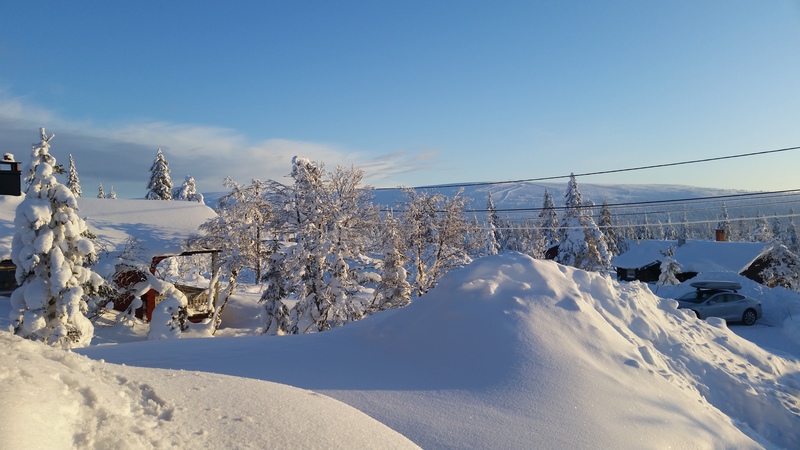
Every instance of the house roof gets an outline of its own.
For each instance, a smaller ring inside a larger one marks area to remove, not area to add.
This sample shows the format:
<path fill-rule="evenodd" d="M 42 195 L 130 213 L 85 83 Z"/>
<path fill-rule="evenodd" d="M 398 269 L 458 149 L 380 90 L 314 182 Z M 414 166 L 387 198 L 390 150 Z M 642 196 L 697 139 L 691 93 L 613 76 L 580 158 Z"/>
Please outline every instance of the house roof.
<path fill-rule="evenodd" d="M 640 268 L 657 261 L 662 261 L 666 252 L 671 245 L 675 250 L 673 258 L 680 264 L 682 272 L 733 272 L 738 273 L 750 265 L 765 247 L 766 243 L 738 242 L 723 242 L 699 240 L 689 240 L 679 247 L 677 241 L 671 240 L 646 240 L 638 242 L 630 241 L 628 251 L 612 259 L 612 265 L 619 268 Z"/>
<path fill-rule="evenodd" d="M 112 252 L 122 250 L 130 236 L 135 236 L 139 239 L 144 250 L 152 256 L 159 255 L 175 255 L 184 251 L 186 238 L 198 232 L 198 227 L 207 220 L 217 215 L 209 206 L 197 202 L 117 199 L 78 198 L 79 216 L 85 219 L 90 230 L 98 236 L 98 243 L 104 250 Z M 11 196 L 0 196 L 0 259 L 10 259 L 11 243 L 14 233 L 14 221 L 16 206 L 24 199 L 24 195 L 19 197 Z"/>

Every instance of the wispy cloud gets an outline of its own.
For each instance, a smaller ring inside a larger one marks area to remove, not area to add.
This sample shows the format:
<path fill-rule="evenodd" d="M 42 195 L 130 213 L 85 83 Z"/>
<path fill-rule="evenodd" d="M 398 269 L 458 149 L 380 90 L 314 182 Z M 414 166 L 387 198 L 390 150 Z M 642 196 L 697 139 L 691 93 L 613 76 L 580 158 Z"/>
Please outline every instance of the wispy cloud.
<path fill-rule="evenodd" d="M 61 117 L 45 108 L 29 104 L 19 98 L 3 98 L 0 91 L 0 152 L 13 152 L 19 160 L 26 160 L 32 144 L 38 140 L 38 128 L 44 126 L 58 136 L 52 143 L 54 156 L 62 163 L 73 153 L 85 196 L 91 196 L 101 182 L 107 192 L 112 185 L 121 197 L 140 197 L 145 194 L 151 166 L 157 147 L 163 150 L 170 164 L 173 182 L 178 185 L 187 174 L 196 178 L 199 189 L 208 192 L 222 190 L 222 181 L 227 175 L 244 183 L 252 178 L 284 180 L 290 171 L 291 157 L 301 155 L 324 163 L 330 168 L 340 165 L 359 167 L 365 171 L 365 182 L 377 185 L 396 185 L 404 183 L 400 175 L 435 170 L 435 165 L 441 164 L 435 152 L 413 152 L 399 151 L 378 155 L 365 151 L 355 151 L 332 143 L 291 140 L 279 138 L 253 142 L 242 133 L 232 129 L 210 126 L 149 121 L 100 126 L 87 121 L 76 121 Z"/>

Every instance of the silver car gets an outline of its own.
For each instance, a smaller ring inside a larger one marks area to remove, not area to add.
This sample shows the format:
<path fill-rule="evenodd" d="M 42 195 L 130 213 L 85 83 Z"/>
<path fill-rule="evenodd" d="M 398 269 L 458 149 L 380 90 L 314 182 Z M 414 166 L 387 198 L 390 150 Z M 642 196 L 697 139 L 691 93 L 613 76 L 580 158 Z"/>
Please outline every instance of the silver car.
<path fill-rule="evenodd" d="M 719 281 L 698 281 L 690 284 L 695 290 L 678 298 L 679 308 L 690 309 L 695 312 L 696 316 L 701 319 L 709 317 L 718 317 L 731 322 L 741 322 L 748 326 L 753 324 L 762 316 L 762 307 L 761 302 L 738 293 L 737 292 L 741 287 L 740 283 Z"/>

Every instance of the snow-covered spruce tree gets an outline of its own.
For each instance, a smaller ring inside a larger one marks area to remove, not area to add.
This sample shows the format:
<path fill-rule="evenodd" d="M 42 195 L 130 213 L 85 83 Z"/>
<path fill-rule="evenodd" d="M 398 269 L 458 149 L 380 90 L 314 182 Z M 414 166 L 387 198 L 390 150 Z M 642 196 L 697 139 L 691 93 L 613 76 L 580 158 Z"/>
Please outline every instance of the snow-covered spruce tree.
<path fill-rule="evenodd" d="M 264 334 L 275 335 L 282 335 L 290 333 L 291 329 L 290 313 L 283 301 L 287 296 L 286 283 L 286 273 L 285 256 L 281 251 L 281 244 L 276 235 L 272 241 L 270 249 L 271 254 L 268 262 L 266 271 L 262 281 L 268 283 L 261 297 L 260 302 L 264 304 L 266 321 L 264 330 Z"/>
<path fill-rule="evenodd" d="M 685 209 L 678 232 L 677 239 L 686 241 L 685 240 L 689 239 L 690 235 L 689 225 L 688 220 L 687 212 Z"/>
<path fill-rule="evenodd" d="M 198 202 L 202 204 L 204 199 L 202 195 L 196 191 L 196 187 L 194 178 L 188 175 L 187 175 L 182 185 L 173 191 L 173 200 L 193 201 Z"/>
<path fill-rule="evenodd" d="M 667 222 L 665 226 L 665 239 L 670 240 L 676 240 L 678 236 L 678 232 L 671 218 L 671 214 L 667 211 Z"/>
<path fill-rule="evenodd" d="M 625 251 L 625 244 L 624 239 L 621 239 L 617 233 L 612 214 L 606 199 L 604 199 L 601 207 L 599 220 L 597 225 L 602 233 L 610 258 L 611 258 Z"/>
<path fill-rule="evenodd" d="M 170 172 L 169 165 L 165 158 L 160 147 L 157 152 L 156 157 L 150 169 L 151 176 L 147 187 L 148 191 L 145 198 L 151 200 L 172 200 L 172 191 L 173 185 L 170 176 Z"/>
<path fill-rule="evenodd" d="M 780 241 L 783 234 L 783 228 L 779 217 L 777 213 L 775 213 L 772 220 L 770 225 L 772 229 L 773 239 Z"/>
<path fill-rule="evenodd" d="M 673 258 L 675 249 L 671 245 L 663 255 L 664 257 L 660 265 L 660 273 L 657 285 L 662 286 L 666 285 L 668 286 L 681 284 L 677 277 L 677 276 L 681 271 L 681 265 Z"/>
<path fill-rule="evenodd" d="M 109 199 L 116 199 L 117 197 L 116 193 L 114 189 L 113 184 L 110 191 L 110 192 L 108 196 Z"/>
<path fill-rule="evenodd" d="M 103 188 L 102 183 L 100 183 L 99 186 L 98 191 L 97 198 L 104 199 L 106 198 L 106 195 Z"/>
<path fill-rule="evenodd" d="M 69 162 L 68 177 L 67 186 L 76 198 L 82 197 L 82 193 L 80 185 L 80 182 L 77 171 L 75 167 L 73 156 L 71 153 L 69 156 Z"/>
<path fill-rule="evenodd" d="M 408 274 L 404 266 L 408 259 L 403 252 L 403 242 L 399 234 L 400 226 L 399 221 L 390 215 L 384 222 L 384 251 L 381 269 L 381 279 L 371 310 L 382 310 L 403 307 L 410 303 L 411 287 L 407 279 Z"/>
<path fill-rule="evenodd" d="M 488 255 L 498 254 L 505 245 L 502 231 L 502 227 L 497 211 L 490 191 L 487 195 L 488 230 L 486 250 Z"/>
<path fill-rule="evenodd" d="M 726 241 L 732 241 L 732 229 L 730 219 L 725 201 L 722 204 L 719 221 L 717 225 L 717 230 L 722 230 L 724 234 Z"/>
<path fill-rule="evenodd" d="M 13 238 L 11 256 L 16 268 L 16 280 L 20 286 L 12 293 L 10 317 L 15 333 L 21 336 L 66 348 L 87 346 L 93 337 L 93 325 L 86 316 L 88 294 L 97 291 L 104 280 L 87 266 L 96 260 L 96 253 L 86 224 L 75 212 L 78 208 L 76 197 L 70 189 L 59 183 L 54 175 L 55 158 L 49 154 L 50 142 L 55 135 L 47 135 L 42 127 L 40 144 L 33 146 L 25 197 L 17 208 L 15 220 L 16 233 Z"/>
<path fill-rule="evenodd" d="M 461 196 L 461 190 L 452 199 L 442 195 L 405 189 L 404 191 L 406 198 L 402 220 L 402 233 L 405 240 L 404 245 L 412 267 L 413 287 L 416 296 L 421 296 L 434 287 L 442 276 L 453 269 L 469 264 L 471 260 L 468 254 L 465 243 L 468 226 L 468 222 L 464 214 L 464 209 L 467 199 Z"/>
<path fill-rule="evenodd" d="M 558 242 L 558 237 L 559 223 L 558 216 L 552 195 L 545 189 L 542 209 L 539 215 L 541 223 L 542 234 L 545 240 L 545 244 L 548 249 Z"/>
<path fill-rule="evenodd" d="M 751 240 L 755 242 L 767 242 L 772 241 L 774 237 L 770 226 L 765 216 L 759 212 L 758 212 L 756 217 L 755 226 L 753 230 Z"/>
<path fill-rule="evenodd" d="M 584 211 L 582 196 L 578 188 L 574 175 L 571 175 L 567 190 L 565 194 L 566 206 L 559 233 L 560 239 L 556 261 L 562 264 L 572 266 L 580 269 L 597 271 L 606 268 L 610 263 L 610 259 L 603 235 L 599 228 L 591 217 Z"/>

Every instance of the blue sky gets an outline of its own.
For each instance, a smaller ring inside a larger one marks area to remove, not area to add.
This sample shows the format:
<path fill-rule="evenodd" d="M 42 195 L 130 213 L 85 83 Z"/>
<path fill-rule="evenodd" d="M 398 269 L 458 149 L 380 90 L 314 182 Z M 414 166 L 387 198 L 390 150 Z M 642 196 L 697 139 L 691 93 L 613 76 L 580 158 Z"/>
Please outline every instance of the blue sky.
<path fill-rule="evenodd" d="M 218 191 L 226 174 L 244 183 L 251 178 L 284 179 L 295 153 L 325 162 L 328 167 L 351 164 L 366 170 L 366 182 L 379 187 L 535 178 L 800 146 L 800 1 L 632 1 L 512 1 L 214 2 L 148 1 L 82 2 L 0 1 L 0 150 L 25 161 L 42 125 L 56 134 L 51 151 L 62 163 L 73 153 L 85 195 L 94 195 L 98 183 L 113 185 L 120 197 L 143 197 L 156 148 L 163 148 L 177 185 L 187 173 L 197 178 L 200 191 Z M 663 183 L 760 190 L 796 189 L 800 150 L 769 156 L 579 179 L 588 183 Z"/>

